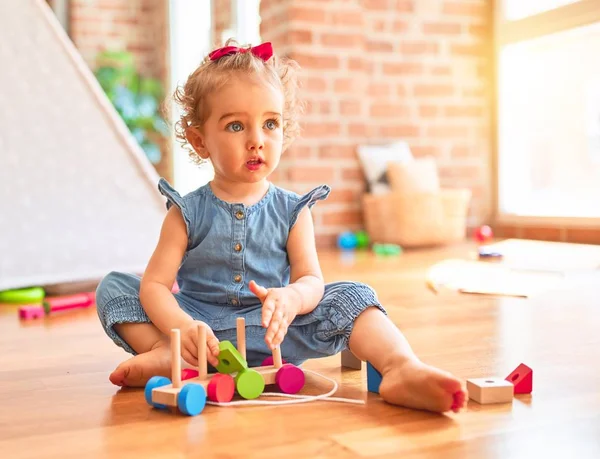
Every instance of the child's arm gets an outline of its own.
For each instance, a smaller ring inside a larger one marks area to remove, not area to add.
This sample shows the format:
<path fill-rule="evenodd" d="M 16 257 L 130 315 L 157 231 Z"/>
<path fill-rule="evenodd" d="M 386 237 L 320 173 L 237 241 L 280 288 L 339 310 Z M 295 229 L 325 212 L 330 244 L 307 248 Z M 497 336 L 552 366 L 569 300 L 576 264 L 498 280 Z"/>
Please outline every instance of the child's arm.
<path fill-rule="evenodd" d="M 158 243 L 150 259 L 141 281 L 140 292 L 140 300 L 146 313 L 154 325 L 168 336 L 172 328 L 181 328 L 193 319 L 180 308 L 171 291 L 180 265 L 186 250 L 188 240 L 186 226 L 180 211 L 176 206 L 172 206 L 167 213 L 161 231 Z"/>
<path fill-rule="evenodd" d="M 324 281 L 317 254 L 312 215 L 309 208 L 305 207 L 300 213 L 295 224 L 292 229 L 288 238 L 287 249 L 290 262 L 290 283 L 288 287 L 299 294 L 300 302 L 299 315 L 306 314 L 314 310 L 323 297 L 324 291 Z"/>

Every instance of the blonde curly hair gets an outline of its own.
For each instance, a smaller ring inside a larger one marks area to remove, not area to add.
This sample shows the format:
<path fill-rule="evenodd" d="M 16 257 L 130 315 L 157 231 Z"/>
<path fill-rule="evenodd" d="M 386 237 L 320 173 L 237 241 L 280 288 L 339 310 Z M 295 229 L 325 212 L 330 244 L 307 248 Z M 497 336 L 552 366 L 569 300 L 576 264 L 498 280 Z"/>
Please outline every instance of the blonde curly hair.
<path fill-rule="evenodd" d="M 175 91 L 173 97 L 181 109 L 181 115 L 175 123 L 175 137 L 188 152 L 190 158 L 195 164 L 200 165 L 207 162 L 197 154 L 186 138 L 186 131 L 191 127 L 200 128 L 210 115 L 210 108 L 207 100 L 207 96 L 225 85 L 232 74 L 239 73 L 261 77 L 282 91 L 285 100 L 282 124 L 283 132 L 283 152 L 299 134 L 300 130 L 298 119 L 304 107 L 299 97 L 298 65 L 294 60 L 286 58 L 279 58 L 275 54 L 266 62 L 250 52 L 238 52 L 213 61 L 206 55 L 201 64 L 191 73 L 183 85 L 178 87 Z M 224 46 L 235 46 L 248 50 L 252 47 L 248 45 L 240 46 L 235 39 L 228 39 Z"/>

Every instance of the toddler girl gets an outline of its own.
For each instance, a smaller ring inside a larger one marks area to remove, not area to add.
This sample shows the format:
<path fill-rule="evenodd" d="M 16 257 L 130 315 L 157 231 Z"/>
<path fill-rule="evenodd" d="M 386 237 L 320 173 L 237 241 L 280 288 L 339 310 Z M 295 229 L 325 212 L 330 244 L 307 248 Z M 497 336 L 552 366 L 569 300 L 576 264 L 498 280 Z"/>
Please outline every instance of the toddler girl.
<path fill-rule="evenodd" d="M 197 324 L 207 328 L 207 357 L 210 364 L 216 366 L 220 340 L 236 341 L 236 317 L 245 317 L 248 365 L 257 366 L 279 345 L 284 360 L 297 365 L 308 359 L 334 355 L 348 348 L 360 359 L 369 361 L 383 375 L 379 393 L 388 403 L 439 412 L 459 411 L 465 403 L 465 392 L 458 378 L 420 362 L 397 327 L 389 320 L 373 289 L 359 282 L 324 283 L 316 252 L 311 206 L 327 197 L 331 189 L 323 184 L 304 194 L 296 194 L 267 181 L 298 130 L 297 63 L 274 56 L 270 42 L 253 47 L 239 47 L 230 40 L 225 47 L 211 52 L 175 94 L 183 113 L 176 125 L 177 138 L 190 147 L 190 155 L 198 164 L 209 160 L 214 168 L 214 179 L 183 197 L 162 178 L 157 186 L 167 200 L 167 210 L 159 240 L 142 277 L 111 271 L 97 288 L 97 312 L 107 335 L 134 357 L 121 363 L 109 377 L 118 386 L 142 386 L 154 375 L 170 376 L 169 331 L 180 328 L 182 357 L 189 365 L 197 365 Z M 181 290 L 173 295 L 171 289 L 176 279 Z"/>

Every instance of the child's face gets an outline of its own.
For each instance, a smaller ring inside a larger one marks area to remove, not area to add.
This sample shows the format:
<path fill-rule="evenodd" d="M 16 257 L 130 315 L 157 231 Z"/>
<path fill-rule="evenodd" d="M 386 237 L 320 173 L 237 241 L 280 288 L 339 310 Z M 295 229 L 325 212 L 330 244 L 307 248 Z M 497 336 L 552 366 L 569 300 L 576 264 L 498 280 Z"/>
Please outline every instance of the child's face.
<path fill-rule="evenodd" d="M 198 137 L 196 144 L 191 143 L 202 158 L 210 158 L 215 171 L 215 178 L 231 183 L 239 182 L 252 183 L 265 179 L 278 165 L 283 147 L 282 115 L 284 106 L 283 93 L 267 83 L 245 77 L 235 77 L 218 92 L 209 96 L 210 115 L 201 129 L 195 133 Z"/>

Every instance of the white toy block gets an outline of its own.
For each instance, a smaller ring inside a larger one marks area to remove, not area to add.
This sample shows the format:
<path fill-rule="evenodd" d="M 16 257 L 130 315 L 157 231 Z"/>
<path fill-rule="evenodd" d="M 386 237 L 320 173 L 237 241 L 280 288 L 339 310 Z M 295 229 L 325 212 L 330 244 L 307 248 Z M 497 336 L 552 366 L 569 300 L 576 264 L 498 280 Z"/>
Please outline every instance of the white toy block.
<path fill-rule="evenodd" d="M 469 398 L 480 404 L 491 404 L 512 402 L 514 394 L 514 385 L 511 383 L 501 378 L 491 377 L 493 378 L 481 378 L 467 379 L 467 387 Z"/>

